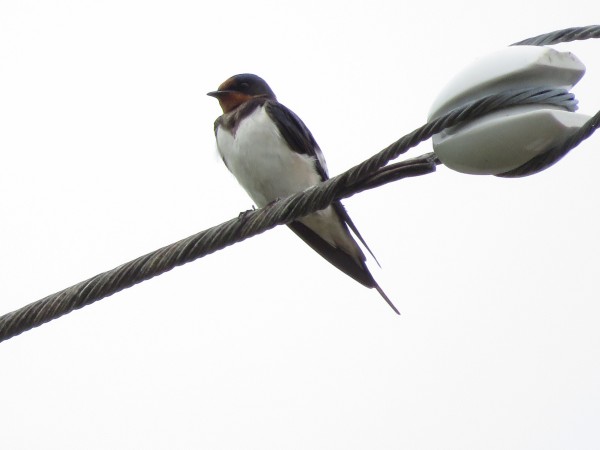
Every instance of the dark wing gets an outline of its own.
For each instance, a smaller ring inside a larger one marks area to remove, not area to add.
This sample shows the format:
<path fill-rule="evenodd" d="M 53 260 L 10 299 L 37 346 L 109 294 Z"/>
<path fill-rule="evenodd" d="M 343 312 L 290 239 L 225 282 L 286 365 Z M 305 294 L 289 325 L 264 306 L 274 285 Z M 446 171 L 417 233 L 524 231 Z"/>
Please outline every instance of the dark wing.
<path fill-rule="evenodd" d="M 300 222 L 297 221 L 287 224 L 302 240 L 325 259 L 344 273 L 363 285 L 369 288 L 375 288 L 381 296 L 388 304 L 392 308 L 396 314 L 401 314 L 393 303 L 375 280 L 366 265 L 364 260 L 360 261 L 356 260 L 346 253 L 339 249 L 332 246 L 325 241 L 317 234 Z"/>
<path fill-rule="evenodd" d="M 310 131 L 298 116 L 289 109 L 280 103 L 273 101 L 267 101 L 265 104 L 266 110 L 268 114 L 277 126 L 279 131 L 293 151 L 313 157 L 315 160 L 315 166 L 323 181 L 329 179 L 326 163 L 323 154 Z"/>
<path fill-rule="evenodd" d="M 279 102 L 267 101 L 265 103 L 266 111 L 276 124 L 279 131 L 293 151 L 313 157 L 315 160 L 315 166 L 323 181 L 329 179 L 325 158 L 311 132 L 297 115 Z M 352 231 L 365 247 L 378 264 L 379 264 L 373 253 L 350 218 L 343 205 L 339 201 L 333 203 L 333 207 L 340 218 Z M 314 245 L 309 243 L 309 245 L 319 253 L 322 254 Z M 299 236 L 298 231 L 294 230 Z"/>
<path fill-rule="evenodd" d="M 359 261 L 348 254 L 324 241 L 319 235 L 300 222 L 296 221 L 288 225 L 300 238 L 325 259 L 353 279 L 370 288 L 375 288 L 396 313 L 400 313 L 374 279 L 366 265 L 364 255 Z M 315 163 L 315 167 L 323 181 L 328 180 L 327 166 L 322 153 L 314 138 L 304 123 L 289 109 L 277 102 L 267 101 L 265 105 L 268 114 L 277 126 L 279 131 L 292 150 L 298 153 L 313 156 Z M 331 204 L 343 224 L 352 230 L 376 261 L 375 257 L 351 220 L 341 202 L 337 201 Z"/>
<path fill-rule="evenodd" d="M 370 288 L 375 287 L 376 283 L 363 260 L 357 260 L 345 252 L 331 245 L 324 240 L 316 233 L 308 227 L 299 221 L 295 221 L 287 225 L 299 237 L 314 250 L 326 260 L 347 275 L 363 285 Z"/>

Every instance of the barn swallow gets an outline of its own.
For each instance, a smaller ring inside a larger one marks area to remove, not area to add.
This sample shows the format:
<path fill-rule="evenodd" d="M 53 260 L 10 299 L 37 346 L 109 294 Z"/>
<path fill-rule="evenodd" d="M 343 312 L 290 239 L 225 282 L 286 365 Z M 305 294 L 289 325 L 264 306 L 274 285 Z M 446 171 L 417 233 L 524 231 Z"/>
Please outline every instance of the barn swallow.
<path fill-rule="evenodd" d="M 226 166 L 260 209 L 277 200 L 305 190 L 328 179 L 327 166 L 322 153 L 312 134 L 298 116 L 278 101 L 273 91 L 263 79 L 253 74 L 240 74 L 231 77 L 221 84 L 217 91 L 207 93 L 218 100 L 224 114 L 215 121 L 214 128 L 218 151 Z M 375 288 L 395 312 L 400 313 L 375 280 L 367 267 L 365 255 L 350 233 L 349 228 L 374 258 L 373 254 L 353 223 L 341 202 L 337 201 L 325 209 L 311 214 L 288 225 L 302 240 L 333 265 L 358 282 L 369 288 Z"/>

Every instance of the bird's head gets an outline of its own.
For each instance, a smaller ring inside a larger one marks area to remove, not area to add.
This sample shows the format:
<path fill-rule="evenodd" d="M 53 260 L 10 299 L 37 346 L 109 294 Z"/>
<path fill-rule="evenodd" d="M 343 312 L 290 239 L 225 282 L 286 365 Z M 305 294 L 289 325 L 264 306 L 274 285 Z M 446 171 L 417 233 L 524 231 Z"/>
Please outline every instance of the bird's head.
<path fill-rule="evenodd" d="M 224 113 L 228 113 L 247 101 L 253 98 L 260 97 L 276 100 L 276 96 L 266 82 L 261 78 L 253 74 L 238 74 L 229 78 L 220 85 L 217 91 L 208 92 L 207 95 L 217 98 Z"/>

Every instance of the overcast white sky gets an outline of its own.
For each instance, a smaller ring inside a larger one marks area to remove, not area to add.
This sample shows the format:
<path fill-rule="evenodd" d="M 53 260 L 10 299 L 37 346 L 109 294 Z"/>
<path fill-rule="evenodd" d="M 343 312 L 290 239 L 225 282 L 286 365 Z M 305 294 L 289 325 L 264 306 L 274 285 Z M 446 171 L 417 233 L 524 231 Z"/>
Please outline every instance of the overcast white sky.
<path fill-rule="evenodd" d="M 3 449 L 592 449 L 600 448 L 600 295 L 599 136 L 594 136 L 551 170 L 519 181 L 462 175 L 441 167 L 437 173 L 385 186 L 344 202 L 384 268 L 373 273 L 403 314 L 397 317 L 374 291 L 363 288 L 326 263 L 283 226 L 178 269 L 0 344 L 0 444 Z M 216 155 L 212 123 L 221 110 L 206 94 L 235 72 L 255 72 L 267 80 L 281 101 L 301 116 L 323 148 L 333 175 L 351 167 L 425 122 L 430 104 L 449 78 L 476 57 L 542 32 L 598 22 L 598 1 L 412 2 L 267 2 L 1 0 L 0 5 L 0 308 L 8 312 L 164 245 L 236 216 L 252 204 Z M 558 46 L 575 53 L 588 67 L 587 75 L 575 89 L 582 113 L 593 114 L 600 108 L 600 44 L 597 40 Z M 429 142 L 408 153 L 412 157 L 432 150 Z"/>

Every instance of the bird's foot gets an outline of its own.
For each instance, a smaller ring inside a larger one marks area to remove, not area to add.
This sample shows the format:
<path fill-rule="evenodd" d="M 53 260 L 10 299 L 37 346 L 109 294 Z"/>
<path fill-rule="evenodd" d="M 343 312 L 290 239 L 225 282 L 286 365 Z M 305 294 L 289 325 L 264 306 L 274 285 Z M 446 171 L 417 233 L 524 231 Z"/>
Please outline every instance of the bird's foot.
<path fill-rule="evenodd" d="M 253 204 L 251 209 L 240 212 L 238 216 L 238 220 L 244 220 L 247 216 L 247 215 L 256 210 L 255 206 Z"/>

